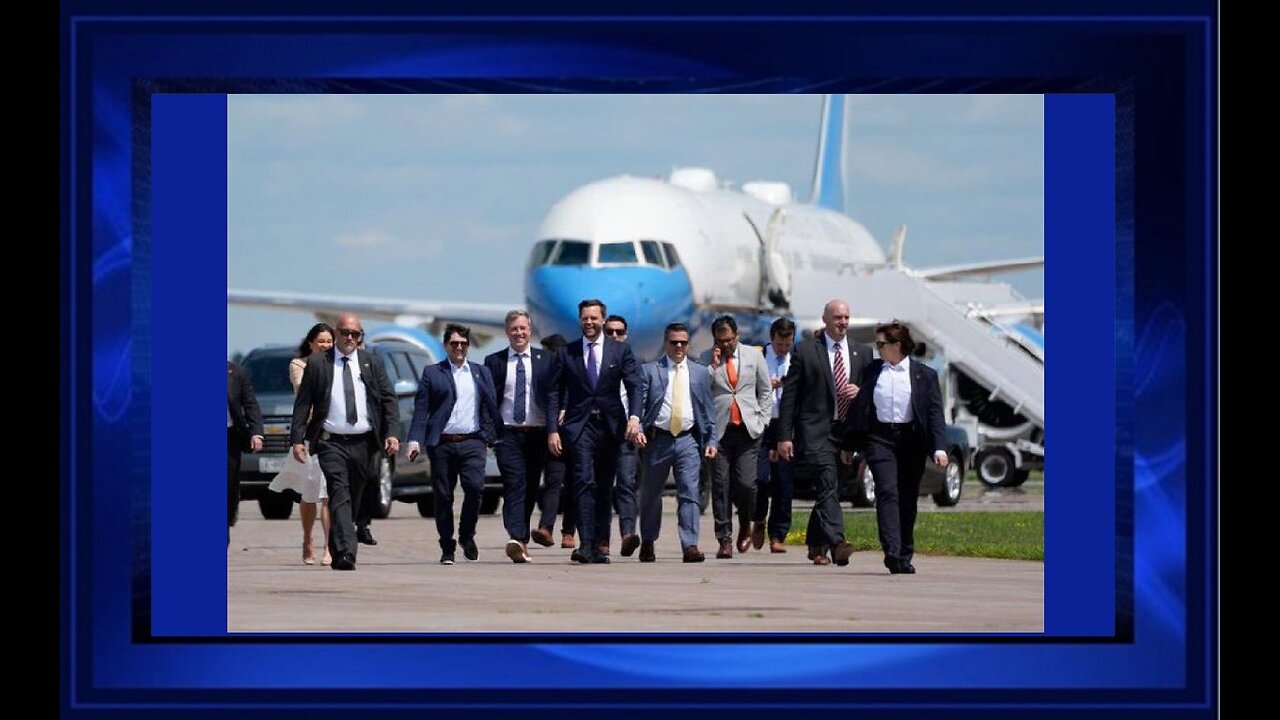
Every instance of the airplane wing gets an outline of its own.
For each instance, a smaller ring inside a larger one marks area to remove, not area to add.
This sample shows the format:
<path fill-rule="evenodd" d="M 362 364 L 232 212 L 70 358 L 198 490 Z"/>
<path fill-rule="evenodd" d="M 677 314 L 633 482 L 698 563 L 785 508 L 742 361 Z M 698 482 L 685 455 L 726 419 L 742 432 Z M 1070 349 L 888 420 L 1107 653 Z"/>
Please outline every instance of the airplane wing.
<path fill-rule="evenodd" d="M 982 276 L 1011 271 L 1043 267 L 1044 263 L 1044 257 L 1033 257 L 996 261 L 981 262 L 929 268 L 912 268 L 908 271 L 914 276 L 929 280 L 948 280 L 978 275 Z"/>
<path fill-rule="evenodd" d="M 486 334 L 503 333 L 506 312 L 524 304 L 475 303 L 471 302 L 442 302 L 272 291 L 262 291 L 228 288 L 227 305 L 263 308 L 277 310 L 293 310 L 320 315 L 335 315 L 345 311 L 356 312 L 366 320 L 373 319 L 390 321 L 398 325 L 427 327 L 440 322 L 459 322 Z"/>

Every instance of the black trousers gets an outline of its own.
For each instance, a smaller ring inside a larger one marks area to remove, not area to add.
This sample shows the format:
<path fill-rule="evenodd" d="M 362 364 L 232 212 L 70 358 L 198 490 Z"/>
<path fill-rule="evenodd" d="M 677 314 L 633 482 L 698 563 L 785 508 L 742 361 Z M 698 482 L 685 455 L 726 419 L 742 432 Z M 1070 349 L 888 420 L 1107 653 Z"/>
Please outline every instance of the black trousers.
<path fill-rule="evenodd" d="M 548 453 L 546 428 L 530 430 L 503 429 L 499 430 L 497 443 L 494 448 L 496 458 L 503 481 L 503 522 L 509 537 L 528 543 L 530 530 L 529 524 L 538 495 L 540 481 Z"/>
<path fill-rule="evenodd" d="M 355 520 L 359 513 L 359 504 L 366 486 L 371 481 L 372 459 L 376 450 L 373 432 L 351 436 L 333 435 L 328 440 L 320 439 L 314 444 L 326 484 L 331 520 L 328 542 L 335 562 L 344 554 L 356 558 L 358 546 Z"/>
<path fill-rule="evenodd" d="M 571 451 L 567 444 L 562 447 L 562 454 L 558 457 L 547 453 L 542 487 L 538 495 L 538 505 L 541 515 L 537 526 L 550 532 L 554 529 L 557 514 L 563 512 L 562 525 L 562 532 L 571 534 L 576 532 L 576 498 L 571 474 L 567 470 L 572 466 Z"/>
<path fill-rule="evenodd" d="M 807 545 L 811 548 L 829 548 L 844 541 L 843 524 L 843 513 L 838 501 L 837 470 L 837 452 L 833 449 L 805 450 L 801 460 L 795 467 L 796 475 L 809 478 L 815 494 L 814 505 L 810 515 L 806 531 Z"/>
<path fill-rule="evenodd" d="M 712 504 L 716 539 L 722 543 L 733 539 L 733 505 L 737 507 L 739 528 L 749 530 L 756 499 L 758 466 L 759 438 L 752 439 L 744 424 L 729 424 L 719 443 L 719 450 L 712 463 Z"/>
<path fill-rule="evenodd" d="M 914 430 L 893 431 L 873 429 L 868 438 L 866 456 L 875 482 L 877 527 L 880 543 L 887 559 L 910 561 L 914 553 L 914 525 L 917 513 L 917 503 L 927 452 L 923 438 Z"/>
<path fill-rule="evenodd" d="M 227 508 L 228 528 L 234 526 L 237 520 L 240 495 L 239 475 L 242 455 L 241 444 L 241 436 L 232 429 L 228 427 L 227 438 L 228 490 L 228 503 Z"/>
<path fill-rule="evenodd" d="M 474 539 L 484 485 L 484 475 L 487 450 L 484 441 L 478 438 L 452 443 L 442 443 L 430 449 L 435 509 L 434 517 L 442 550 L 449 552 L 455 552 L 453 503 L 455 488 L 460 478 L 464 495 L 460 513 L 457 534 L 459 539 L 468 540 Z"/>
<path fill-rule="evenodd" d="M 620 439 L 611 432 L 607 423 L 601 417 L 593 417 L 587 421 L 577 440 L 573 456 L 574 480 L 576 487 L 578 533 L 581 539 L 580 552 L 589 555 L 595 552 L 597 540 L 607 542 L 612 518 L 612 493 L 620 447 Z"/>

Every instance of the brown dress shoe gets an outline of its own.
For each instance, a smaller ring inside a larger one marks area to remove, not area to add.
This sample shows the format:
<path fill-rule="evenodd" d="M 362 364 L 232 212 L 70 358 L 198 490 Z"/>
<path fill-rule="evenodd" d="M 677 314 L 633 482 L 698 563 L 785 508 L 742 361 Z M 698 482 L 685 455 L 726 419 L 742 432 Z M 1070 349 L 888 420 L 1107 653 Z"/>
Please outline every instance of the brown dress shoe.
<path fill-rule="evenodd" d="M 716 559 L 725 559 L 732 558 L 733 554 L 733 545 L 732 541 L 725 539 L 727 540 L 722 541 L 716 554 Z"/>
<path fill-rule="evenodd" d="M 827 546 L 824 545 L 820 546 L 810 546 L 808 552 L 807 556 L 809 560 L 815 560 L 820 557 L 826 557 L 829 550 Z"/>
<path fill-rule="evenodd" d="M 830 559 L 825 555 L 821 555 L 816 557 L 812 559 L 813 564 L 821 566 L 830 565 L 831 563 Z"/>
<path fill-rule="evenodd" d="M 621 555 L 625 557 L 630 557 L 640 545 L 640 538 L 636 535 L 633 534 L 625 536 L 622 540 L 621 549 Z"/>
<path fill-rule="evenodd" d="M 740 554 L 748 551 L 752 544 L 752 534 L 748 524 L 740 528 L 737 540 L 737 548 Z"/>
<path fill-rule="evenodd" d="M 690 546 L 684 549 L 682 561 L 686 563 L 694 563 L 703 562 L 705 559 L 705 554 L 698 549 L 696 545 L 694 546 Z"/>
<path fill-rule="evenodd" d="M 832 548 L 832 558 L 837 566 L 847 566 L 853 551 L 853 546 L 846 541 L 842 541 Z"/>
<path fill-rule="evenodd" d="M 783 541 L 778 539 L 772 539 L 770 542 L 770 552 L 775 554 L 780 553 L 786 553 L 787 550 Z"/>
<path fill-rule="evenodd" d="M 550 529 L 539 527 L 531 533 L 531 540 L 541 546 L 550 547 L 555 544 Z"/>
<path fill-rule="evenodd" d="M 766 529 L 765 523 L 761 522 L 753 523 L 751 538 L 752 546 L 759 551 L 763 546 L 765 541 Z"/>
<path fill-rule="evenodd" d="M 571 549 L 576 547 L 575 538 L 573 533 L 563 533 L 562 536 L 561 548 Z"/>
<path fill-rule="evenodd" d="M 655 562 L 656 558 L 655 552 L 654 543 L 650 542 L 643 542 L 640 547 L 639 560 L 641 562 Z"/>
<path fill-rule="evenodd" d="M 597 543 L 597 554 L 606 557 L 610 555 L 610 545 L 607 543 Z"/>

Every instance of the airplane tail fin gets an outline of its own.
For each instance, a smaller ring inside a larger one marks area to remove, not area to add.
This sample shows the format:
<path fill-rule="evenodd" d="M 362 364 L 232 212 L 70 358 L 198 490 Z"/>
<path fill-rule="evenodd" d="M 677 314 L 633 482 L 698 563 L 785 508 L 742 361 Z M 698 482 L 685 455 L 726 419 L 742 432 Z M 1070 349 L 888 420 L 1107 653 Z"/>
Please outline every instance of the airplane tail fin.
<path fill-rule="evenodd" d="M 845 106 L 846 96 L 842 94 L 830 94 L 824 96 L 820 134 L 810 202 L 819 206 L 841 212 L 845 212 Z"/>

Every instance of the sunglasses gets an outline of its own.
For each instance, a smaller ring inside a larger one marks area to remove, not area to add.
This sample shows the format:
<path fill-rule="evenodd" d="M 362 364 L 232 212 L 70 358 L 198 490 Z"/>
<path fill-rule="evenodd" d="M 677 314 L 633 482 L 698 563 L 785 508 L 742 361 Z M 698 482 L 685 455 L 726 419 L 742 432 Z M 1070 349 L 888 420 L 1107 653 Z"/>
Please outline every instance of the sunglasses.
<path fill-rule="evenodd" d="M 339 328 L 337 332 L 341 335 L 351 337 L 357 338 L 361 337 L 363 334 L 362 330 Z"/>
<path fill-rule="evenodd" d="M 605 328 L 603 332 L 607 335 L 614 336 L 623 336 L 627 334 L 627 330 L 624 328 Z"/>
<path fill-rule="evenodd" d="M 680 347 L 687 346 L 690 341 L 684 340 L 668 340 L 668 344 L 673 346 Z"/>
<path fill-rule="evenodd" d="M 900 342 L 897 340 L 890 340 L 882 341 L 878 340 L 874 342 L 878 349 L 890 344 L 897 344 Z"/>
<path fill-rule="evenodd" d="M 464 340 L 460 341 L 450 341 L 446 344 L 450 347 L 458 348 L 465 347 L 469 346 L 469 341 Z"/>

